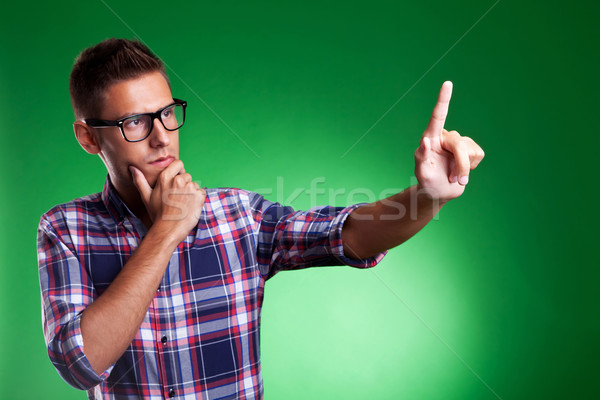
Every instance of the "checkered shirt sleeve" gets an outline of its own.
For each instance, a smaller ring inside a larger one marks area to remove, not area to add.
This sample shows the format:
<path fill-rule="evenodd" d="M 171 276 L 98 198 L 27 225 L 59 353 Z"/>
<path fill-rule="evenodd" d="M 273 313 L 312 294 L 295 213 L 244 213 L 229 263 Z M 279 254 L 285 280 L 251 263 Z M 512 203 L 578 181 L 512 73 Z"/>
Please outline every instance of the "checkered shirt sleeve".
<path fill-rule="evenodd" d="M 37 242 L 38 252 L 38 264 L 42 303 L 42 323 L 48 353 L 51 361 L 63 379 L 72 386 L 81 389 L 88 389 L 102 382 L 110 373 L 112 367 L 98 375 L 92 368 L 83 351 L 83 343 L 80 325 L 82 312 L 96 297 L 94 287 L 86 272 L 75 255 L 75 250 L 78 246 L 78 235 L 71 235 L 67 225 L 68 218 L 63 218 L 70 213 L 74 214 L 74 210 L 62 210 L 42 217 L 38 230 Z"/>

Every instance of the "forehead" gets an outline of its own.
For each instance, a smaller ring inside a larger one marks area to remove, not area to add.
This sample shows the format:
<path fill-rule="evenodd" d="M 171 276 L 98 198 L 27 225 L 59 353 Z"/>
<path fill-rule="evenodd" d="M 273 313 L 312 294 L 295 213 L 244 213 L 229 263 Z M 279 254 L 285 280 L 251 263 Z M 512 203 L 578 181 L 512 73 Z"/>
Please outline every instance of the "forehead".
<path fill-rule="evenodd" d="M 153 112 L 165 106 L 170 104 L 173 100 L 170 88 L 164 76 L 159 72 L 151 72 L 136 78 L 115 83 L 107 88 L 104 97 L 104 105 L 102 114 L 104 119 L 117 119 L 129 115 L 138 113 Z"/>

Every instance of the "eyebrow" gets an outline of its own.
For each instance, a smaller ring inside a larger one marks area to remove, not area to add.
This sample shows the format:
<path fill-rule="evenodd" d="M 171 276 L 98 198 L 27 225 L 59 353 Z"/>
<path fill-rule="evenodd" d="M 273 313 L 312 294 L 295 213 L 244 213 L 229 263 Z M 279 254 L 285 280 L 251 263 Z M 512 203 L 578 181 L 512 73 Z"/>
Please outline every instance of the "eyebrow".
<path fill-rule="evenodd" d="M 157 110 L 152 112 L 140 112 L 128 113 L 124 113 L 117 117 L 115 120 L 117 120 L 117 121 L 125 118 L 137 115 L 146 114 L 152 113 L 163 109 L 168 106 L 174 104 L 175 100 L 173 99 L 172 98 L 171 102 L 161 107 Z"/>

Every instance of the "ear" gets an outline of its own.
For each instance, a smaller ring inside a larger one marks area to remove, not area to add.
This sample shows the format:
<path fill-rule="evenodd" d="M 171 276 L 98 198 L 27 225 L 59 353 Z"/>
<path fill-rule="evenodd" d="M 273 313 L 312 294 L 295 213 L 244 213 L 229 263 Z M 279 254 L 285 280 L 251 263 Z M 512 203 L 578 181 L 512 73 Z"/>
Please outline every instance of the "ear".
<path fill-rule="evenodd" d="M 73 125 L 74 132 L 77 140 L 81 146 L 87 153 L 92 154 L 96 154 L 100 153 L 101 149 L 96 136 L 95 133 L 90 126 L 81 121 L 76 121 Z"/>

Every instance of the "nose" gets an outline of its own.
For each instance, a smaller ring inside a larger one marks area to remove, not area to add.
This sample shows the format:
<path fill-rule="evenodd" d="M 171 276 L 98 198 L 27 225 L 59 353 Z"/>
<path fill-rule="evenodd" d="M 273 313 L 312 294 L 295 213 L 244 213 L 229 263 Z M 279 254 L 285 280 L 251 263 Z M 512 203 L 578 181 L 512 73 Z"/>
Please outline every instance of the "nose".
<path fill-rule="evenodd" d="M 157 147 L 155 148 L 165 147 L 169 145 L 171 140 L 170 135 L 176 132 L 170 132 L 166 130 L 158 118 L 154 118 L 152 130 L 149 138 L 151 147 Z"/>

